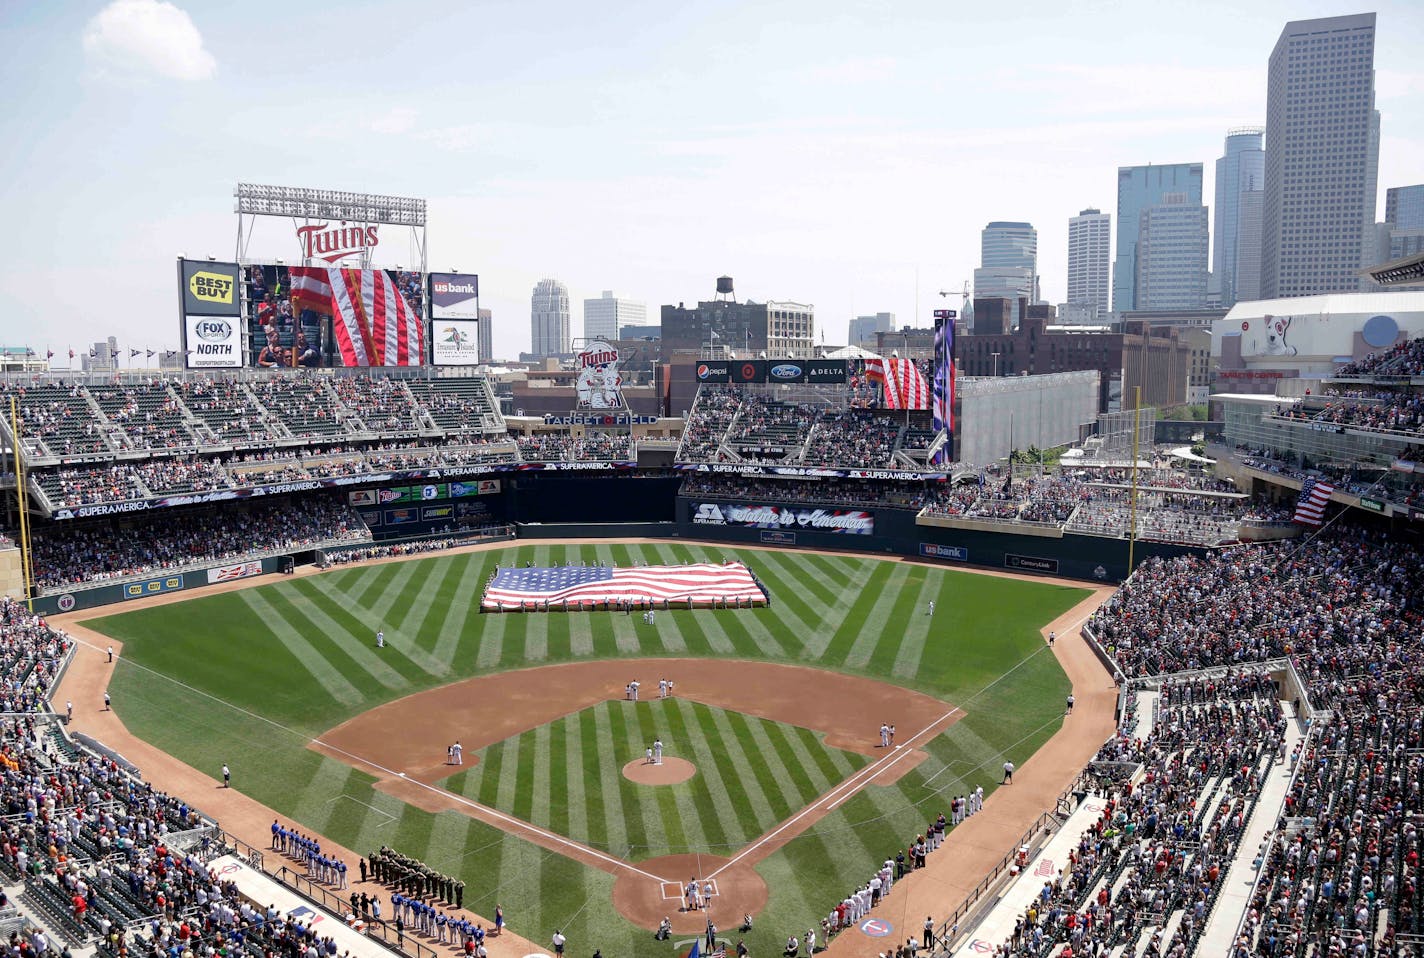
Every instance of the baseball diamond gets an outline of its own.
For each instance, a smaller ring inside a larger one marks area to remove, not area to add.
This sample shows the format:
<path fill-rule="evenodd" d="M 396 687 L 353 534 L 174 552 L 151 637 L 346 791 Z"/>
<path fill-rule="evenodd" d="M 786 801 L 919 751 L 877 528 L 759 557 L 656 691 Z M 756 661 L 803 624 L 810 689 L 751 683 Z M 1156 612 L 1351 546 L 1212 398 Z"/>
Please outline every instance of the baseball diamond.
<path fill-rule="evenodd" d="M 814 925 L 855 880 L 927 827 L 953 797 L 981 786 L 991 794 L 1006 756 L 1022 764 L 1059 728 L 1069 683 L 1041 632 L 1093 593 L 1064 585 L 847 555 L 743 549 L 683 542 L 605 542 L 487 547 L 433 558 L 358 565 L 254 587 L 226 583 L 217 594 L 92 619 L 72 631 L 100 646 L 123 640 L 111 682 L 119 719 L 134 733 L 197 769 L 221 752 L 234 769 L 233 787 L 299 825 L 361 854 L 385 844 L 467 882 L 465 906 L 487 916 L 500 904 L 512 931 L 538 942 L 554 927 L 609 954 L 668 954 L 649 932 L 670 912 L 678 929 L 700 930 L 703 916 L 682 914 L 663 895 L 664 883 L 715 877 L 727 926 L 743 903 L 758 919 L 747 939 L 755 954 L 780 947 L 779 930 Z M 619 612 L 508 616 L 478 614 L 479 589 L 498 565 L 721 563 L 744 562 L 766 586 L 773 603 L 758 609 L 659 610 L 654 622 Z M 657 738 L 697 772 L 679 785 L 637 784 L 620 772 Z M 464 768 L 446 765 L 450 741 L 463 741 Z M 878 729 L 898 725 L 897 745 L 882 749 Z M 655 696 L 660 678 L 675 680 L 668 700 Z M 625 700 L 631 680 L 640 680 L 642 700 Z"/>

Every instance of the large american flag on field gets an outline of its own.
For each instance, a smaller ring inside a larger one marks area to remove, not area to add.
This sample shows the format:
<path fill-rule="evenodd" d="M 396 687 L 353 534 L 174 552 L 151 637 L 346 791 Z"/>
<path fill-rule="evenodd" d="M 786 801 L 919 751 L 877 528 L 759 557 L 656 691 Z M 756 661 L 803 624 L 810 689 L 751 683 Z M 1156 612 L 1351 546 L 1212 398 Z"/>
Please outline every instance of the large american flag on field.
<path fill-rule="evenodd" d="M 375 269 L 345 269 L 333 267 L 293 267 L 289 270 L 292 304 L 296 310 L 307 309 L 332 316 L 334 337 L 345 367 L 421 365 L 424 353 L 422 321 L 415 308 L 407 301 L 386 271 Z"/>
<path fill-rule="evenodd" d="M 1325 508 L 1334 490 L 1333 485 L 1313 477 L 1304 480 L 1293 519 L 1299 525 L 1322 526 Z"/>
<path fill-rule="evenodd" d="M 930 398 L 930 389 L 922 373 L 912 360 L 898 357 L 872 357 L 865 360 L 867 378 L 882 385 L 884 409 L 897 409 L 924 410 L 929 408 Z"/>
<path fill-rule="evenodd" d="M 739 563 L 714 563 L 672 566 L 604 567 L 595 566 L 529 567 L 500 568 L 487 586 L 481 604 L 483 609 L 495 611 L 541 608 L 546 606 L 569 607 L 668 601 L 684 605 L 690 600 L 694 605 L 708 606 L 726 601 L 765 604 L 766 596 L 746 566 Z"/>

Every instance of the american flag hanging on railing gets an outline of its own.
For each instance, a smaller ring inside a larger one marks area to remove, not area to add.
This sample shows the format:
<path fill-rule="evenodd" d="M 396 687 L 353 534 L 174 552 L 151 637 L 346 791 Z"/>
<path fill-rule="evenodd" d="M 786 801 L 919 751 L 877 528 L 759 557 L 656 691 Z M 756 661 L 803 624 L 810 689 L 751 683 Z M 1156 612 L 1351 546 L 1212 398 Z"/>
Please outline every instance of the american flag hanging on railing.
<path fill-rule="evenodd" d="M 1293 519 L 1298 524 L 1313 526 L 1320 526 L 1323 522 L 1325 508 L 1334 490 L 1333 485 L 1311 476 L 1304 481 Z"/>

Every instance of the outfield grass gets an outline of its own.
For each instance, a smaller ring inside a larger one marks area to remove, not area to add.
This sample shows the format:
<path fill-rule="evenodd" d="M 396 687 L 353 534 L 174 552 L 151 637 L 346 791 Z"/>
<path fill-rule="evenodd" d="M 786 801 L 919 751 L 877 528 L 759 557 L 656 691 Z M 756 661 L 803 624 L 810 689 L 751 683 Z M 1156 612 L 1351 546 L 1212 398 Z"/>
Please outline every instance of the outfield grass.
<path fill-rule="evenodd" d="M 126 643 L 112 686 L 116 709 L 132 731 L 202 770 L 231 764 L 235 786 L 303 825 L 361 852 L 385 842 L 468 881 L 466 903 L 488 915 L 501 902 L 513 929 L 540 943 L 561 926 L 576 951 L 665 956 L 670 949 L 616 916 L 609 905 L 612 877 L 452 812 L 430 815 L 373 789 L 371 777 L 304 747 L 311 737 L 378 704 L 477 673 L 580 659 L 668 655 L 766 659 L 850 672 L 917 689 L 963 707 L 968 715 L 926 746 L 927 760 L 890 786 L 870 786 L 758 866 L 773 894 L 749 944 L 755 954 L 778 950 L 791 930 L 803 930 L 946 806 L 948 798 L 981 784 L 990 792 L 1005 757 L 1021 763 L 1058 728 L 1068 682 L 1039 637 L 1039 628 L 1087 595 L 1083 589 L 872 559 L 658 542 L 646 545 L 520 545 L 506 550 L 345 569 L 89 622 Z M 656 630 L 638 626 L 636 617 L 599 613 L 480 616 L 478 593 L 495 564 L 605 560 L 619 564 L 717 561 L 733 553 L 751 566 L 773 593 L 770 609 L 660 612 Z M 717 814 L 698 813 L 695 829 L 669 827 L 685 808 L 659 805 L 663 842 L 712 845 L 779 813 L 778 808 L 737 809 L 736 790 L 725 781 L 702 797 Z M 576 769 L 611 753 L 614 709 L 628 709 L 610 702 L 606 727 L 595 719 L 591 738 L 578 715 L 578 754 L 552 733 L 519 743 L 513 756 L 550 772 L 528 779 L 552 792 L 556 750 Z M 649 844 L 650 813 L 611 815 L 604 804 L 602 841 L 611 848 Z M 557 810 L 530 788 L 527 818 L 547 804 L 548 826 L 595 828 L 594 798 Z M 477 798 L 487 793 L 490 770 L 477 766 L 451 783 Z M 377 657 L 371 643 L 378 627 L 386 632 L 388 648 Z M 931 598 L 938 604 L 933 620 L 924 613 Z M 603 802 L 623 794 L 604 787 Z"/>

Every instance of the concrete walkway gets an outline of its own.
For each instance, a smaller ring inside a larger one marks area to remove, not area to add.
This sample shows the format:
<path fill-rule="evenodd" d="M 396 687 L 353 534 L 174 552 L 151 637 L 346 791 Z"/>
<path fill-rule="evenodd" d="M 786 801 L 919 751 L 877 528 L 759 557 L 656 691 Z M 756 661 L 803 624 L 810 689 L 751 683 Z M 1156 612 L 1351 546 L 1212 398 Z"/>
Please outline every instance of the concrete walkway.
<path fill-rule="evenodd" d="M 1203 955 L 1224 955 L 1229 954 L 1242 918 L 1250 904 L 1251 893 L 1256 876 L 1254 864 L 1255 852 L 1278 822 L 1292 774 L 1292 765 L 1289 758 L 1303 736 L 1302 723 L 1296 720 L 1291 703 L 1280 703 L 1289 719 L 1285 735 L 1284 754 L 1287 759 L 1271 768 L 1233 862 L 1226 872 L 1221 891 L 1197 947 L 1197 953 Z"/>

